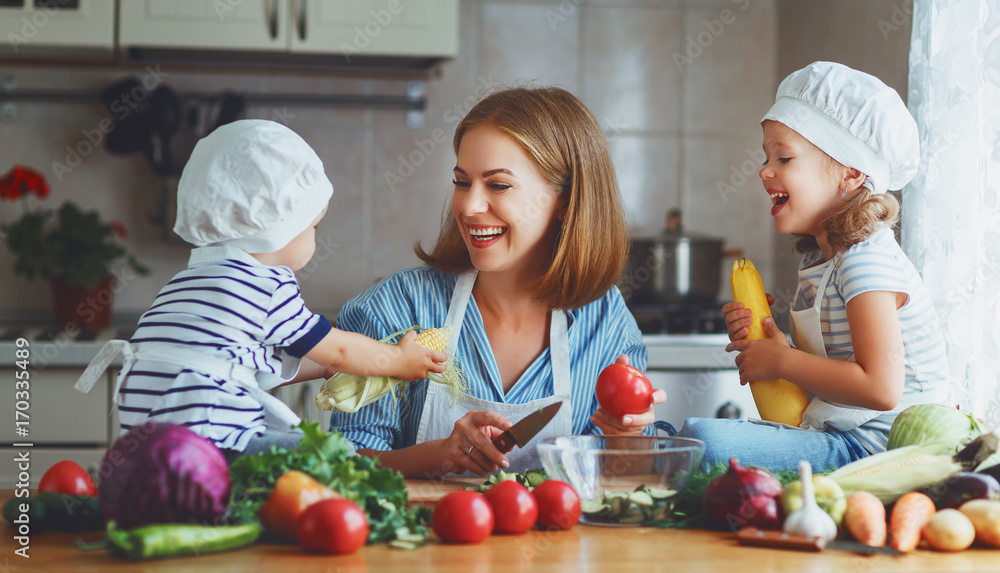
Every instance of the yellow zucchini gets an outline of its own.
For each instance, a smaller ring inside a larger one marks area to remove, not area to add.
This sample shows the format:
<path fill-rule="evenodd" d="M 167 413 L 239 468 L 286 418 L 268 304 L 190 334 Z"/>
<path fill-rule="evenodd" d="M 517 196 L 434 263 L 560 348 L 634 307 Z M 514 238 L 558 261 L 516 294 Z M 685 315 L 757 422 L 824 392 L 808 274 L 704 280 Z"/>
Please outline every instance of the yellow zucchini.
<path fill-rule="evenodd" d="M 763 420 L 798 426 L 802 420 L 802 415 L 809 403 L 809 399 L 804 390 L 795 384 L 783 379 L 753 381 L 749 383 L 758 412 Z M 751 310 L 752 322 L 746 339 L 757 340 L 766 338 L 763 322 L 771 314 L 761 279 L 751 259 L 742 258 L 734 261 L 731 279 L 731 285 L 734 301 L 743 303 L 744 307 Z"/>

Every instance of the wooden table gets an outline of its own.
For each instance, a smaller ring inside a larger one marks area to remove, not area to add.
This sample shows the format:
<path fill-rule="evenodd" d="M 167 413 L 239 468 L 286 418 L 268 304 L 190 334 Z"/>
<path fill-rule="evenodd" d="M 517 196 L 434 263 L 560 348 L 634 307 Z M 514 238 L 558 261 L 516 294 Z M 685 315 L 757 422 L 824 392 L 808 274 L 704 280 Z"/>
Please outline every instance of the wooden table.
<path fill-rule="evenodd" d="M 1000 571 L 1000 550 L 973 548 L 953 555 L 919 550 L 905 557 L 865 556 L 830 550 L 819 553 L 740 546 L 731 533 L 696 530 L 680 530 L 639 527 L 602 527 L 578 525 L 566 532 L 533 531 L 515 536 L 494 535 L 480 545 L 451 545 L 432 540 L 427 546 L 411 551 L 392 549 L 385 544 L 367 546 L 348 556 L 311 555 L 292 545 L 258 544 L 235 552 L 135 563 L 113 559 L 102 552 L 83 552 L 75 548 L 74 540 L 96 541 L 103 533 L 73 534 L 48 533 L 30 538 L 30 560 L 14 554 L 13 530 L 7 525 L 0 527 L 0 572 L 144 572 L 199 573 L 204 572 L 347 573 L 436 571 L 462 573 L 527 570 L 536 571 L 670 571 L 679 573 L 713 571 L 756 572 L 770 571 L 796 573 L 838 571 L 866 573 L 929 571 Z M 445 492 L 462 486 L 456 482 L 408 482 L 416 502 L 431 503 Z"/>

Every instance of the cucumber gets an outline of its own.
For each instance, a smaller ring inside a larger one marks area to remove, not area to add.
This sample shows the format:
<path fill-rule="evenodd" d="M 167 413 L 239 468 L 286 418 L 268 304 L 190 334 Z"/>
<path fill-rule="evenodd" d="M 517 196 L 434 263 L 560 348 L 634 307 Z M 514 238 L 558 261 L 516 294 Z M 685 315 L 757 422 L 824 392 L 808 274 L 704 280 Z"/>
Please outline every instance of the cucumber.
<path fill-rule="evenodd" d="M 99 509 L 97 498 L 93 496 L 62 494 L 55 492 L 48 491 L 38 493 L 33 499 L 45 507 L 45 527 L 62 532 L 80 532 L 104 529 L 105 521 Z"/>
<path fill-rule="evenodd" d="M 46 528 L 46 509 L 43 503 L 31 497 L 25 498 L 20 498 L 14 497 L 9 499 L 3 504 L 1 512 L 4 519 L 17 531 L 20 524 L 15 522 L 22 517 L 21 504 L 27 504 L 28 534 L 33 535 L 40 534 L 44 532 Z"/>

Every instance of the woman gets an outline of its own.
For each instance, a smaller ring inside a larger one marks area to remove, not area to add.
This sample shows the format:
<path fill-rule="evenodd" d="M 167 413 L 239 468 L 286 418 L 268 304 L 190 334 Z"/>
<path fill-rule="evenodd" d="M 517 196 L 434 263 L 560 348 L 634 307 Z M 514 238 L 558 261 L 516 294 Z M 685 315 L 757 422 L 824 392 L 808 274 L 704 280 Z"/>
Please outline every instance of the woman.
<path fill-rule="evenodd" d="M 541 466 L 534 446 L 545 436 L 590 433 L 598 428 L 607 434 L 640 434 L 654 421 L 652 407 L 644 413 L 617 419 L 598 408 L 594 388 L 599 372 L 617 359 L 645 369 L 646 351 L 639 331 L 615 286 L 629 249 L 629 232 L 611 162 L 601 130 L 587 108 L 571 94 L 558 88 L 515 88 L 494 93 L 477 104 L 457 127 L 453 143 L 457 157 L 451 211 L 431 252 L 415 249 L 427 266 L 396 273 L 347 303 L 338 317 L 338 327 L 380 337 L 414 324 L 426 327 L 456 326 L 448 352 L 457 356 L 470 384 L 470 394 L 455 405 L 440 384 L 412 384 L 396 410 L 388 397 L 352 415 L 334 411 L 330 425 L 356 443 L 360 454 L 374 456 L 409 477 L 434 477 L 468 471 L 482 476 L 501 467 L 515 472 Z M 563 403 L 557 415 L 527 446 L 503 455 L 490 441 L 526 415 L 559 400 Z M 665 392 L 656 392 L 655 403 L 665 401 Z"/>

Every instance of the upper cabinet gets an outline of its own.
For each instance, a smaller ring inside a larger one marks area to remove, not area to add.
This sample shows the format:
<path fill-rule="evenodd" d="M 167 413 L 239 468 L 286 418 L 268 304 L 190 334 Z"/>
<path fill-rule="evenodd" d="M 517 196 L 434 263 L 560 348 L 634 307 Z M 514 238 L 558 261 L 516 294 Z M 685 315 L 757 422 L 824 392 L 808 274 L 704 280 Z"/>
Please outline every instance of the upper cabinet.
<path fill-rule="evenodd" d="M 119 44 L 123 48 L 162 48 L 286 52 L 309 54 L 343 54 L 345 58 L 371 56 L 454 57 L 458 51 L 458 0 L 191 0 L 129 0 L 120 2 Z"/>
<path fill-rule="evenodd" d="M 0 0 L 0 33 L 8 51 L 18 54 L 51 47 L 66 47 L 107 50 L 113 50 L 115 43 L 115 12 L 116 0 Z"/>

